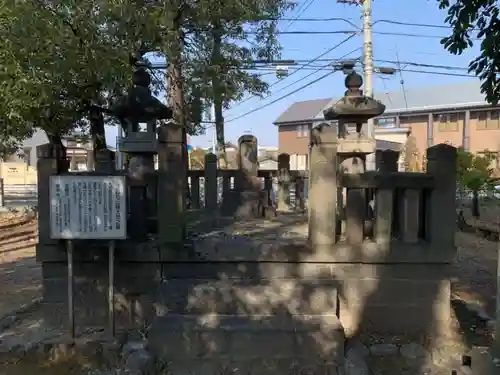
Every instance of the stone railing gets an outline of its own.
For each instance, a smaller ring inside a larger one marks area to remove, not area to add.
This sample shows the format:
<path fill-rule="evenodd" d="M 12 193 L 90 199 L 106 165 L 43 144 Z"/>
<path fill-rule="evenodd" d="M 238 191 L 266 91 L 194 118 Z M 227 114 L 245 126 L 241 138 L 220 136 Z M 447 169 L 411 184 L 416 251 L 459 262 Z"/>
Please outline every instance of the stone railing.
<path fill-rule="evenodd" d="M 215 169 L 216 174 L 210 173 L 211 168 L 209 166 L 207 170 L 189 170 L 188 175 L 190 183 L 190 207 L 195 209 L 215 207 L 220 204 L 223 200 L 229 196 L 229 192 L 233 190 L 241 171 L 236 169 Z M 294 171 L 286 170 L 286 179 L 280 178 L 280 173 L 276 170 L 258 170 L 258 176 L 262 183 L 262 191 L 267 195 L 269 204 L 276 205 L 279 210 L 305 210 L 307 196 L 306 198 L 307 171 Z"/>

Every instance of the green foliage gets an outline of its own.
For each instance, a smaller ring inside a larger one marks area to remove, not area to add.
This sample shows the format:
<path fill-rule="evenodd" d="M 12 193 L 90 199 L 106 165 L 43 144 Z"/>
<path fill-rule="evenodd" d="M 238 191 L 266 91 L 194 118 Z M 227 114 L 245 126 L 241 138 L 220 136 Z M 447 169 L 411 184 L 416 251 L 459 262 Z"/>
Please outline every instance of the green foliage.
<path fill-rule="evenodd" d="M 287 11 L 293 8 L 294 4 L 287 0 L 244 0 L 240 1 L 222 0 L 215 1 L 209 0 L 202 0 L 196 10 L 197 25 L 188 34 L 188 42 L 185 50 L 194 75 L 199 78 L 203 88 L 202 95 L 212 101 L 214 97 L 213 89 L 222 92 L 224 108 L 229 108 L 232 102 L 241 100 L 245 94 L 262 95 L 266 93 L 268 86 L 266 82 L 262 80 L 259 74 L 248 70 L 256 59 L 272 61 L 280 57 L 281 48 L 277 38 L 277 21 Z M 214 44 L 220 38 L 220 53 L 214 53 Z M 213 77 L 219 81 L 217 89 L 212 86 Z"/>
<path fill-rule="evenodd" d="M 129 82 L 130 68 L 128 61 L 128 54 L 110 30 L 105 7 L 96 7 L 95 2 L 82 2 L 70 0 L 49 1 L 35 0 L 20 0 L 3 7 L 0 16 L 0 31 L 3 36 L 0 46 L 0 57 L 2 61 L 2 72 L 0 94 L 3 100 L 0 109 L 0 119 L 13 139 L 20 140 L 30 135 L 35 127 L 43 129 L 50 135 L 58 136 L 66 133 L 77 127 L 86 127 L 85 117 L 88 113 L 91 105 L 101 106 L 118 93 L 122 93 Z"/>
<path fill-rule="evenodd" d="M 253 59 L 276 59 L 280 50 L 276 33 L 277 20 L 293 5 L 286 0 L 243 0 L 239 1 L 219 0 L 175 0 L 162 2 L 117 0 L 97 0 L 89 2 L 73 0 L 21 0 L 2 3 L 0 7 L 0 112 L 0 151 L 9 152 L 22 140 L 30 136 L 36 127 L 58 137 L 77 128 L 88 129 L 90 109 L 105 110 L 128 90 L 132 71 L 131 54 L 141 57 L 147 52 L 157 52 L 166 57 L 168 63 L 178 68 L 183 82 L 178 82 L 184 96 L 179 103 L 187 118 L 183 123 L 191 134 L 199 134 L 202 115 L 214 100 L 216 90 L 226 108 L 234 101 L 242 98 L 245 93 L 262 94 L 267 90 L 267 84 L 255 74 L 247 70 Z M 153 78 L 155 92 L 169 88 L 163 83 L 168 79 L 156 73 Z M 220 37 L 220 55 L 213 56 L 215 35 Z M 214 77 L 219 83 L 217 87 L 213 86 Z"/>
<path fill-rule="evenodd" d="M 490 188 L 497 180 L 494 176 L 494 170 L 491 166 L 493 160 L 495 160 L 495 155 L 487 151 L 483 154 L 473 154 L 464 150 L 463 148 L 459 148 L 457 155 L 457 180 L 460 185 L 469 189 L 472 191 L 476 191 Z"/>
<path fill-rule="evenodd" d="M 451 35 L 443 39 L 442 43 L 447 50 L 453 54 L 460 54 L 466 49 L 472 47 L 474 38 L 481 39 L 480 51 L 480 55 L 469 64 L 469 72 L 473 72 L 482 80 L 481 90 L 486 96 L 487 101 L 495 105 L 500 101 L 500 79 L 498 75 L 500 68 L 500 12 L 498 0 L 457 0 L 453 1 L 447 0 L 438 0 L 440 9 L 447 9 L 448 13 L 445 21 L 453 28 Z"/>

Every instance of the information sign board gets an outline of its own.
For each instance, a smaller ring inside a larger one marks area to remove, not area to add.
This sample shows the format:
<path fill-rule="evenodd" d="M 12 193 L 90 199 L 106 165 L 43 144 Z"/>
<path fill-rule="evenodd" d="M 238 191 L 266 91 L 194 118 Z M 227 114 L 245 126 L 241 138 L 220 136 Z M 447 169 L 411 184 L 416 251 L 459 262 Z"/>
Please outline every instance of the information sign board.
<path fill-rule="evenodd" d="M 55 239 L 101 239 L 105 240 L 126 239 L 127 204 L 126 199 L 126 176 L 97 176 L 64 175 L 50 177 L 50 204 L 51 208 L 50 217 L 51 237 Z"/>

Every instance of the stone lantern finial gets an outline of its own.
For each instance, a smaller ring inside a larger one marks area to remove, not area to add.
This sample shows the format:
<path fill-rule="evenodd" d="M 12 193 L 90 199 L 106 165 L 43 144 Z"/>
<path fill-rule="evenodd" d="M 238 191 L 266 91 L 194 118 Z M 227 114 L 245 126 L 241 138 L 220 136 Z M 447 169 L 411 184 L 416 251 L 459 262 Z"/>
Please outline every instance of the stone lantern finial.
<path fill-rule="evenodd" d="M 362 76 L 355 72 L 351 72 L 353 73 L 348 74 L 345 79 L 345 86 L 347 89 L 346 93 L 345 91 L 345 96 L 362 96 L 364 92 L 360 89 L 363 84 L 363 81 Z"/>

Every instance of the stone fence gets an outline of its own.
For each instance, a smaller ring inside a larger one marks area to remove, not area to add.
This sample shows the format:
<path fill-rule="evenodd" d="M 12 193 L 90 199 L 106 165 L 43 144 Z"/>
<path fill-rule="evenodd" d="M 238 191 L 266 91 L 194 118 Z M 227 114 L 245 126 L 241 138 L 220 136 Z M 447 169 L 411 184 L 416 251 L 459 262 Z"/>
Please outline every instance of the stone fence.
<path fill-rule="evenodd" d="M 374 140 L 361 138 L 339 139 L 335 128 L 324 126 L 313 129 L 308 177 L 302 172 L 290 171 L 288 155 L 280 155 L 278 171 L 259 171 L 256 157 L 257 141 L 253 136 L 240 137 L 239 170 L 218 170 L 214 154 L 207 154 L 204 171 L 188 171 L 191 182 L 191 206 L 207 213 L 207 217 L 232 217 L 228 232 L 218 238 L 215 230 L 192 243 L 186 238 L 186 176 L 182 156 L 183 142 L 172 142 L 159 131 L 159 171 L 143 170 L 115 171 L 109 157 L 96 158 L 96 171 L 81 174 L 106 175 L 128 175 L 128 239 L 116 243 L 115 300 L 117 329 L 131 329 L 152 324 L 150 342 L 157 355 L 199 372 L 201 358 L 193 345 L 215 362 L 252 364 L 264 357 L 285 367 L 294 359 L 334 369 L 342 362 L 345 334 L 349 337 L 370 334 L 439 337 L 445 335 L 450 319 L 450 284 L 448 268 L 455 254 L 455 173 L 456 149 L 448 145 L 437 145 L 427 149 L 427 173 L 397 172 L 398 153 L 389 150 L 382 153 L 378 172 L 364 172 L 364 155 L 374 148 Z M 39 241 L 36 258 L 42 263 L 44 294 L 43 306 L 47 323 L 59 326 L 67 320 L 67 257 L 63 242 L 50 238 L 49 176 L 67 174 L 68 164 L 54 144 L 38 147 L 39 215 Z M 75 241 L 75 317 L 79 332 L 87 326 L 105 326 L 108 320 L 105 290 L 107 282 L 107 246 L 99 241 Z M 283 211 L 290 211 L 290 188 L 294 183 L 300 215 L 279 215 Z M 270 201 L 271 179 L 278 178 L 277 213 Z M 309 186 L 307 214 L 302 213 L 306 179 Z M 238 235 L 239 228 L 247 224 L 254 229 L 251 235 Z M 218 204 L 217 181 L 222 178 L 222 203 Z M 285 218 L 301 219 L 301 225 L 290 224 Z M 199 198 L 203 178 L 204 206 Z M 277 216 L 277 220 L 257 220 Z"/>

